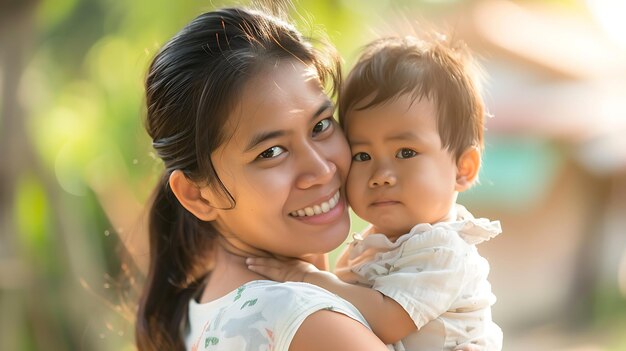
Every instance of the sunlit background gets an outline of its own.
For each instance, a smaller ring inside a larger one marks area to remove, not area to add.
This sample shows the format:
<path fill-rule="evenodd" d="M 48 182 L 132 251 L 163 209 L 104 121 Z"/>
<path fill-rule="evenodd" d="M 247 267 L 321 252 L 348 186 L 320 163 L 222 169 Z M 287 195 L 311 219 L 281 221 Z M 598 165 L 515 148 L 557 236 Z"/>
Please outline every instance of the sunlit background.
<path fill-rule="evenodd" d="M 626 1 L 616 0 L 484 1 L 440 0 L 306 0 L 296 1 L 298 27 L 307 34 L 326 33 L 345 59 L 345 68 L 351 68 L 359 48 L 377 35 L 419 26 L 434 26 L 466 42 L 479 58 L 487 74 L 485 96 L 490 114 L 481 184 L 462 196 L 460 201 L 477 215 L 501 220 L 505 233 L 478 248 L 492 265 L 490 279 L 498 299 L 492 313 L 505 332 L 505 350 L 626 350 Z M 228 3 L 222 1 L 2 0 L 0 10 L 0 350 L 133 350 L 132 306 L 126 305 L 137 286 L 129 266 L 119 258 L 129 252 L 139 270 L 144 269 L 147 257 L 143 205 L 162 169 L 142 128 L 142 82 L 148 62 L 160 45 L 198 13 Z M 362 227 L 362 222 L 354 220 L 354 231 Z"/>

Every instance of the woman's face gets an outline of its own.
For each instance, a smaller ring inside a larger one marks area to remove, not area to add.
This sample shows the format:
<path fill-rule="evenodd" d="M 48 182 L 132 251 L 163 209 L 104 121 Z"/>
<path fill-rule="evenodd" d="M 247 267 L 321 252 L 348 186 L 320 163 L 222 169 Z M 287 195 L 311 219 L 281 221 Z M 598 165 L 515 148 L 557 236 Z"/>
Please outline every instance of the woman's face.
<path fill-rule="evenodd" d="M 228 210 L 217 210 L 216 225 L 225 238 L 239 248 L 253 252 L 260 249 L 276 255 L 296 257 L 311 253 L 325 253 L 339 246 L 346 237 L 349 229 L 349 217 L 343 189 L 350 163 L 350 151 L 344 136 L 333 118 L 333 106 L 321 87 L 314 70 L 296 60 L 283 60 L 278 64 L 265 69 L 249 81 L 241 93 L 239 103 L 230 117 L 227 130 L 232 136 L 211 155 L 212 162 L 221 180 L 236 201 L 235 208 Z M 229 207 L 225 197 L 207 187 L 202 190 L 204 196 L 216 207 Z"/>

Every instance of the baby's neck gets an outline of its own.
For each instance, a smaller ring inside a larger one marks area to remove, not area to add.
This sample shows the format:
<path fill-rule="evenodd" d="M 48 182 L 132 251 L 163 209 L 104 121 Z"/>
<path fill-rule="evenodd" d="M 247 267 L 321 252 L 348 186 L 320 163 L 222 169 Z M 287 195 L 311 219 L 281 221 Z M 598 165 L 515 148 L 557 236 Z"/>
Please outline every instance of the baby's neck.
<path fill-rule="evenodd" d="M 382 228 L 372 223 L 372 227 L 365 232 L 365 236 L 376 233 L 384 234 L 391 242 L 395 242 L 398 238 L 410 232 L 413 227 L 421 223 L 417 221 L 410 227 L 405 229 L 399 232 L 390 232 L 386 231 Z M 446 215 L 438 220 L 428 223 L 432 225 L 438 223 L 452 222 L 458 220 L 458 215 L 457 206 L 455 202 Z"/>
<path fill-rule="evenodd" d="M 451 207 L 446 216 L 439 220 L 431 224 L 439 223 L 444 222 L 449 222 L 456 221 L 458 218 L 458 214 L 457 207 L 456 203 L 451 206 Z"/>

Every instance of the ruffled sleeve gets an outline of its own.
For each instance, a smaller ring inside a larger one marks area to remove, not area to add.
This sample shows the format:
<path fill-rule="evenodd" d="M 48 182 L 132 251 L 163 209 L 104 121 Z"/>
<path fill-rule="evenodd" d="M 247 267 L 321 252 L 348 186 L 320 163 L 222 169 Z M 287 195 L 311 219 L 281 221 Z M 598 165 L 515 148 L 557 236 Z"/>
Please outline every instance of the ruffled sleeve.
<path fill-rule="evenodd" d="M 462 205 L 457 205 L 454 212 L 455 221 L 430 224 L 419 224 L 413 227 L 409 233 L 401 236 L 392 242 L 384 234 L 373 233 L 370 225 L 363 235 L 355 234 L 346 252 L 341 257 L 338 276 L 345 281 L 369 286 L 394 299 L 411 315 L 417 327 L 421 327 L 450 309 L 454 309 L 462 294 L 469 283 L 478 279 L 484 279 L 488 273 L 488 263 L 478 255 L 475 245 L 497 236 L 501 231 L 500 223 L 483 218 L 474 218 Z M 474 304 L 477 309 L 490 301 L 481 302 Z"/>
<path fill-rule="evenodd" d="M 364 265 L 360 273 L 373 278 L 373 288 L 398 302 L 412 317 L 416 327 L 420 328 L 430 321 L 447 311 L 458 297 L 465 283 L 466 270 L 465 259 L 471 247 L 459 237 L 457 233 L 441 228 L 433 228 L 430 232 L 410 237 L 400 249 L 388 253 L 387 257 L 376 264 Z"/>

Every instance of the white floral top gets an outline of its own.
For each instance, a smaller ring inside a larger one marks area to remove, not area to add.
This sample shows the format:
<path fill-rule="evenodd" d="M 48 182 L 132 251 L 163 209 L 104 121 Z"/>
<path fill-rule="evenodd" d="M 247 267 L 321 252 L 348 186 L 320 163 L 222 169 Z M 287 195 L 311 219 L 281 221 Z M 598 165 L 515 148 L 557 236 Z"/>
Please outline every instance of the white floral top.
<path fill-rule="evenodd" d="M 482 218 L 476 219 L 463 207 L 457 204 L 456 215 L 457 221 L 415 225 L 408 233 L 391 242 L 384 234 L 372 233 L 371 225 L 362 235 L 355 234 L 354 239 L 337 264 L 336 274 L 344 281 L 369 286 L 398 302 L 409 313 L 418 330 L 394 346 L 395 350 L 452 350 L 463 344 L 480 345 L 482 350 L 502 350 L 502 331 L 491 319 L 491 307 L 496 301 L 487 278 L 490 269 L 487 260 L 480 256 L 475 245 L 494 237 L 501 232 L 500 222 Z"/>
<path fill-rule="evenodd" d="M 260 280 L 247 283 L 221 298 L 204 304 L 199 304 L 193 299 L 189 302 L 188 327 L 186 338 L 186 349 L 196 351 L 202 350 L 287 351 L 294 335 L 306 317 L 319 310 L 330 310 L 345 314 L 369 327 L 360 313 L 352 304 L 321 288 L 307 283 L 293 282 L 280 283 L 267 280 Z"/>

